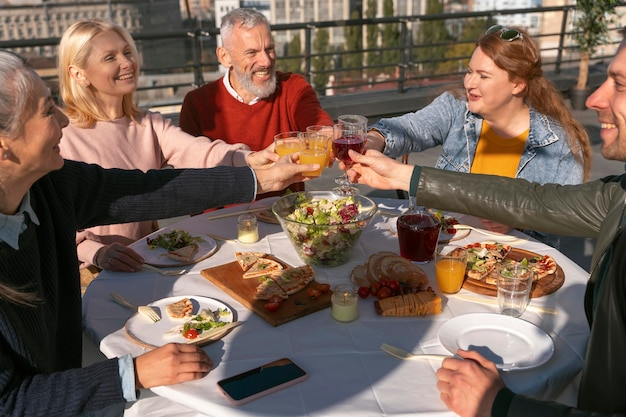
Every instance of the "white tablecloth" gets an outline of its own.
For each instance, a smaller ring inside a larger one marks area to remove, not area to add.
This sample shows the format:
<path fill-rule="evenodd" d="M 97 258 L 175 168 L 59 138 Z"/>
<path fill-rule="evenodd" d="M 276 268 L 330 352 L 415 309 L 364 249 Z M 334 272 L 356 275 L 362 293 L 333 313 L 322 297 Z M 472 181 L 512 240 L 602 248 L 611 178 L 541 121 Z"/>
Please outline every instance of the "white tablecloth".
<path fill-rule="evenodd" d="M 372 297 L 359 301 L 360 318 L 349 324 L 335 322 L 327 309 L 274 328 L 212 284 L 199 273 L 203 269 L 233 261 L 236 250 L 257 250 L 274 254 L 295 267 L 303 263 L 278 225 L 259 223 L 260 242 L 250 245 L 242 245 L 235 241 L 219 242 L 219 249 L 214 255 L 192 266 L 190 272 L 180 277 L 168 277 L 145 271 L 131 274 L 104 272 L 90 285 L 83 299 L 83 311 L 86 330 L 107 357 L 141 354 L 145 350 L 126 336 L 123 325 L 132 313 L 113 302 L 109 295 L 114 290 L 139 305 L 174 295 L 192 295 L 212 297 L 231 305 L 244 323 L 224 338 L 204 348 L 215 362 L 213 371 L 203 379 L 173 386 L 155 388 L 136 403 L 127 411 L 127 415 L 176 416 L 184 415 L 233 416 L 341 416 L 356 414 L 361 417 L 376 416 L 452 415 L 439 399 L 435 375 L 439 363 L 424 361 L 399 361 L 380 350 L 383 341 L 416 353 L 448 353 L 438 341 L 438 328 L 453 316 L 476 312 L 497 313 L 497 307 L 463 301 L 443 295 L 444 311 L 440 315 L 417 318 L 385 318 L 375 315 Z M 555 353 L 547 363 L 536 368 L 503 373 L 505 381 L 514 391 L 545 399 L 556 399 L 578 373 L 581 367 L 588 337 L 588 328 L 583 309 L 583 295 L 588 273 L 555 249 L 514 232 L 520 237 L 512 246 L 543 254 L 550 254 L 564 270 L 566 279 L 563 287 L 553 294 L 532 300 L 532 304 L 558 308 L 558 315 L 541 314 L 528 309 L 521 318 L 543 328 L 555 341 Z M 232 406 L 215 386 L 219 380 L 281 357 L 290 357 L 309 373 L 308 380 L 279 392 L 239 407 Z M 377 251 L 388 250 L 398 253 L 397 237 L 388 230 L 385 217 L 378 215 L 362 236 L 350 261 L 341 267 L 315 269 L 317 279 L 335 284 L 348 281 L 351 269 Z M 236 238 L 236 216 L 217 220 L 207 220 L 209 216 L 243 209 L 239 206 L 188 218 L 169 227 Z M 407 200 L 377 199 L 380 209 L 406 208 Z M 472 232 L 458 244 L 489 240 L 476 232 Z M 427 264 L 422 266 L 435 289 L 434 266 Z M 477 225 L 476 220 L 468 216 L 459 216 L 459 221 Z"/>

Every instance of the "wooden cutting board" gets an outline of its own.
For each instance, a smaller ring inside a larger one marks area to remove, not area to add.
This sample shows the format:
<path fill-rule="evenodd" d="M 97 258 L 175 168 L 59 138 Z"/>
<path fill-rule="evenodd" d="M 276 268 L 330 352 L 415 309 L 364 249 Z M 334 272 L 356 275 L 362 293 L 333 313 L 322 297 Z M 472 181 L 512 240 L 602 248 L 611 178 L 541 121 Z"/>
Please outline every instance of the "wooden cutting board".
<path fill-rule="evenodd" d="M 318 286 L 317 282 L 313 281 L 303 290 L 295 294 L 290 295 L 281 305 L 277 311 L 269 312 L 263 307 L 267 301 L 254 299 L 256 288 L 259 283 L 258 278 L 243 279 L 243 271 L 237 261 L 202 270 L 200 274 L 273 326 L 278 326 L 288 322 L 329 307 L 331 303 L 331 290 L 314 299 L 308 296 L 306 288 Z M 281 263 L 287 269 L 292 267 L 279 259 L 271 256 L 266 257 Z"/>
<path fill-rule="evenodd" d="M 537 298 L 557 291 L 564 284 L 564 270 L 557 264 L 556 272 L 534 282 L 531 291 L 531 298 Z M 483 281 L 465 277 L 463 288 L 476 293 L 486 295 L 497 297 L 497 286 L 493 284 L 489 284 Z M 512 248 L 506 258 L 519 261 L 525 258 L 530 259 L 539 256 L 537 253 L 517 248 Z"/>

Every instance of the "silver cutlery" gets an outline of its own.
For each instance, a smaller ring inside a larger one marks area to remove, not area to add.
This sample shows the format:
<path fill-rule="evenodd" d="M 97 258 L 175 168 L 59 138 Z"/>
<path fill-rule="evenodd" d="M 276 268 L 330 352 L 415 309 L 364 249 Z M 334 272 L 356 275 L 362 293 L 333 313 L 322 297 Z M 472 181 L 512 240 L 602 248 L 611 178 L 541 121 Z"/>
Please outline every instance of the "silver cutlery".
<path fill-rule="evenodd" d="M 179 276 L 185 274 L 187 271 L 187 269 L 177 270 L 164 270 L 145 263 L 143 264 L 142 265 L 142 269 L 158 273 L 165 276 Z"/>
<path fill-rule="evenodd" d="M 454 356 L 449 355 L 431 354 L 414 354 L 400 348 L 384 343 L 381 345 L 381 349 L 387 353 L 399 359 L 406 360 L 442 360 L 446 358 L 450 358 Z"/>
<path fill-rule="evenodd" d="M 467 301 L 473 302 L 490 305 L 500 305 L 497 299 L 479 297 L 475 297 L 470 295 L 462 294 L 455 294 L 453 297 Z M 526 308 L 528 310 L 533 310 L 539 312 L 548 314 L 557 315 L 558 311 L 557 309 L 529 304 Z"/>
<path fill-rule="evenodd" d="M 491 237 L 500 241 L 511 241 L 521 239 L 518 237 L 495 232 L 491 232 L 486 230 L 463 224 L 456 224 L 451 226 L 457 230 L 471 230 L 487 236 Z"/>
<path fill-rule="evenodd" d="M 131 303 L 119 294 L 115 292 L 111 292 L 111 298 L 119 304 L 129 309 L 137 312 L 155 323 L 162 319 L 155 309 L 149 306 L 138 306 Z"/>
<path fill-rule="evenodd" d="M 196 344 L 204 340 L 209 340 L 216 336 L 220 335 L 225 332 L 240 325 L 244 323 L 243 321 L 236 321 L 225 324 L 224 326 L 214 328 L 210 330 L 202 332 L 197 338 L 190 340 L 185 343 L 189 344 Z"/>

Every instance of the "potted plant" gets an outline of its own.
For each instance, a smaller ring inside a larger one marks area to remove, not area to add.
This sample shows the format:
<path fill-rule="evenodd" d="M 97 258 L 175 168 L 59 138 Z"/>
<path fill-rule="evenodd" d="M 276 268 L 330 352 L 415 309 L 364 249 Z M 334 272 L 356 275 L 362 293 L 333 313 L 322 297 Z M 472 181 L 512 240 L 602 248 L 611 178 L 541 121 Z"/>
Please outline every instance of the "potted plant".
<path fill-rule="evenodd" d="M 576 110 L 580 110 L 585 109 L 585 102 L 591 90 L 588 86 L 589 64 L 590 58 L 593 54 L 598 46 L 607 43 L 608 39 L 608 26 L 615 21 L 615 16 L 614 14 L 616 6 L 621 3 L 617 0 L 576 0 L 576 8 L 578 15 L 574 25 L 575 31 L 574 38 L 580 50 L 580 58 L 579 71 L 577 83 L 570 91 L 572 106 Z"/>

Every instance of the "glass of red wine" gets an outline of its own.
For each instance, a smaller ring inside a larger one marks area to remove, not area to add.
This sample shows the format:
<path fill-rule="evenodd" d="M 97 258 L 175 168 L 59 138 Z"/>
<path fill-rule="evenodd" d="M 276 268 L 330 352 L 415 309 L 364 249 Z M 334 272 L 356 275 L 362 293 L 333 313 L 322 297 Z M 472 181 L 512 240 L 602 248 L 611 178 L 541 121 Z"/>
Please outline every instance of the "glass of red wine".
<path fill-rule="evenodd" d="M 352 161 L 349 155 L 349 149 L 363 154 L 365 147 L 365 141 L 367 122 L 366 117 L 355 115 L 345 115 L 339 117 L 338 122 L 335 126 L 334 131 L 334 137 L 332 146 L 335 157 L 346 165 L 346 169 L 352 165 Z M 350 181 L 346 172 L 344 171 L 343 175 L 339 177 L 335 180 L 339 186 L 331 190 L 336 194 L 343 196 L 358 194 L 358 190 Z"/>

